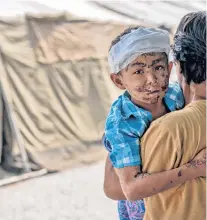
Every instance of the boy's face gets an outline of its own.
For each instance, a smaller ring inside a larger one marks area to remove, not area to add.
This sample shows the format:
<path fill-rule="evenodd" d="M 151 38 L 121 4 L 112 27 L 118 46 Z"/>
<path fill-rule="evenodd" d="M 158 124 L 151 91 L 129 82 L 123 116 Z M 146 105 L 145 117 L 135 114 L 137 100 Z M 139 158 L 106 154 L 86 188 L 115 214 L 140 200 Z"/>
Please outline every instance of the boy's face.
<path fill-rule="evenodd" d="M 140 102 L 150 104 L 157 104 L 158 100 L 163 98 L 167 89 L 169 82 L 170 70 L 169 72 L 167 57 L 164 53 L 148 53 L 140 56 L 138 58 L 128 65 L 128 67 L 121 71 L 121 73 L 117 75 L 113 74 L 112 73 L 111 78 L 116 85 L 121 89 L 126 89 L 129 93 L 133 102 L 139 104 Z"/>

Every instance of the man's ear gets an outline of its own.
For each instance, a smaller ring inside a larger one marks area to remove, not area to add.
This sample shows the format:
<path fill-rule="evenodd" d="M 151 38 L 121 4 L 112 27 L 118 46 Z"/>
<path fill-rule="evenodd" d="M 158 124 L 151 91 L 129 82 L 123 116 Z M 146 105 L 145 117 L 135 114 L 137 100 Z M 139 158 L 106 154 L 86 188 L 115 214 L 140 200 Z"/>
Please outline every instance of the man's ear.
<path fill-rule="evenodd" d="M 177 62 L 174 62 L 176 72 L 178 84 L 179 83 L 181 86 L 185 81 L 180 65 L 180 62 L 179 61 L 175 61 Z"/>
<path fill-rule="evenodd" d="M 120 89 L 125 90 L 126 89 L 123 83 L 120 75 L 118 74 L 112 73 L 110 76 L 111 79 L 116 86 Z"/>

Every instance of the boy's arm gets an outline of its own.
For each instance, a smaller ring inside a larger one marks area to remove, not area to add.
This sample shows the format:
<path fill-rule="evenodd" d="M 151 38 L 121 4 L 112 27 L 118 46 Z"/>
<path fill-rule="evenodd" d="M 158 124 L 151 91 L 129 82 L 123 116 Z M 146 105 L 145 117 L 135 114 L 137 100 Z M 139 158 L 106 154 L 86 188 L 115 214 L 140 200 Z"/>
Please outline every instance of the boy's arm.
<path fill-rule="evenodd" d="M 126 198 L 122 190 L 119 179 L 110 160 L 108 155 L 106 159 L 105 166 L 104 184 L 104 192 L 107 197 L 114 200 L 126 200 Z"/>

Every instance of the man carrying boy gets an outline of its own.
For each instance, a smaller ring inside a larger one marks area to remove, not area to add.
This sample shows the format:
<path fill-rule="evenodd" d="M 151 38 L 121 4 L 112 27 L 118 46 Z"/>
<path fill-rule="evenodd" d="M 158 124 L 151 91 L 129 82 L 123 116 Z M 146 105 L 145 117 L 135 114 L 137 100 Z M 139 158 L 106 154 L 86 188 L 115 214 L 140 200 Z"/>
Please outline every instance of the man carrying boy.
<path fill-rule="evenodd" d="M 184 106 L 184 99 L 182 91 L 178 84 L 174 83 L 169 85 L 169 76 L 170 68 L 168 65 L 168 55 L 170 48 L 169 36 L 168 33 L 159 29 L 138 27 L 126 31 L 113 42 L 109 52 L 109 62 L 111 69 L 111 79 L 118 88 L 125 90 L 124 94 L 115 101 L 112 106 L 106 122 L 105 135 L 104 139 L 105 145 L 109 152 L 109 157 L 118 176 L 124 194 L 123 198 L 130 200 L 135 197 L 133 192 L 136 188 L 136 196 L 137 201 L 132 203 L 128 201 L 119 201 L 119 215 L 121 220 L 132 219 L 142 219 L 145 210 L 143 201 L 141 199 L 158 193 L 163 191 L 163 187 L 169 187 L 169 176 L 175 184 L 172 187 L 194 178 L 204 175 L 204 169 L 197 168 L 197 172 L 189 166 L 188 168 L 180 167 L 167 172 L 162 172 L 150 175 L 141 173 L 140 143 L 140 139 L 143 135 L 153 120 L 160 117 L 166 113 L 180 109 Z M 177 174 L 180 168 L 183 168 L 184 175 L 177 181 Z"/>
<path fill-rule="evenodd" d="M 105 191 L 108 196 L 113 199 L 121 199 L 125 197 L 131 200 L 135 200 L 151 196 L 145 199 L 146 205 L 146 214 L 144 219 L 160 220 L 163 219 L 173 220 L 194 219 L 205 219 L 205 197 L 206 179 L 201 177 L 197 178 L 193 177 L 193 172 L 203 171 L 197 176 L 206 176 L 206 156 L 205 152 L 206 140 L 206 96 L 205 92 L 206 78 L 206 12 L 198 12 L 186 16 L 181 33 L 176 35 L 174 49 L 178 78 L 184 90 L 186 101 L 192 103 L 186 106 L 183 110 L 168 114 L 161 118 L 156 120 L 147 131 L 142 140 L 141 145 L 143 168 L 142 172 L 149 172 L 153 174 L 144 178 L 138 173 L 134 177 L 131 172 L 117 173 L 120 176 L 118 181 L 110 165 L 110 160 L 106 161 Z M 191 96 L 186 92 L 185 88 L 189 89 L 189 85 L 193 88 L 192 93 L 195 96 L 193 100 L 186 100 Z M 140 192 L 139 182 L 144 182 L 141 190 L 145 192 Z M 127 185 L 131 185 L 128 188 L 128 194 L 124 191 Z M 146 193 L 146 189 L 151 189 L 151 195 Z M 166 183 L 163 178 L 160 174 L 165 175 Z M 187 175 L 191 172 L 191 178 Z M 160 183 L 161 177 L 163 185 Z M 152 176 L 155 177 L 152 182 Z M 200 154 L 195 157 L 198 152 Z M 136 217 L 132 219 L 140 219 Z M 121 182 L 122 188 L 120 187 Z"/>

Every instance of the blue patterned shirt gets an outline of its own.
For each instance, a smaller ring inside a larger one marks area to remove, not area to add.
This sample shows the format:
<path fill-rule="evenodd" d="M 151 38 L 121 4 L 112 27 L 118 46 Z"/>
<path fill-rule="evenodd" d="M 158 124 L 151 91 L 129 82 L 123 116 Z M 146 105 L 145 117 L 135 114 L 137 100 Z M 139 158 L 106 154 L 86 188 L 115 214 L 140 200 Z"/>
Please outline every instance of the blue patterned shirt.
<path fill-rule="evenodd" d="M 119 168 L 130 166 L 141 166 L 140 149 L 140 139 L 152 121 L 152 117 L 151 113 L 135 105 L 131 102 L 129 94 L 126 92 L 118 98 L 112 105 L 110 112 L 106 121 L 104 141 L 104 145 L 109 152 L 110 158 L 112 162 L 114 167 Z M 144 200 L 139 200 L 132 202 L 126 200 L 118 201 L 118 211 L 120 220 L 142 220 L 144 216 L 145 211 Z M 164 102 L 169 111 L 174 111 L 180 109 L 184 107 L 184 97 L 182 91 L 180 87 L 177 83 L 170 83 L 164 98 Z"/>
<path fill-rule="evenodd" d="M 130 96 L 127 91 L 123 94 L 112 104 L 111 109 L 106 121 L 105 129 L 104 144 L 109 152 L 110 159 L 112 163 L 115 168 L 122 168 L 128 166 L 141 166 L 140 147 L 140 140 L 143 135 L 149 126 L 153 119 L 150 112 L 142 108 L 137 106 L 130 100 Z M 178 83 L 170 83 L 167 91 L 164 97 L 164 102 L 170 111 L 174 111 L 183 108 L 184 104 L 184 97 L 181 89 Z"/>

